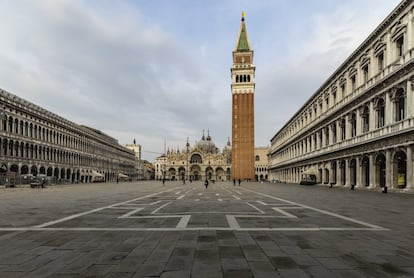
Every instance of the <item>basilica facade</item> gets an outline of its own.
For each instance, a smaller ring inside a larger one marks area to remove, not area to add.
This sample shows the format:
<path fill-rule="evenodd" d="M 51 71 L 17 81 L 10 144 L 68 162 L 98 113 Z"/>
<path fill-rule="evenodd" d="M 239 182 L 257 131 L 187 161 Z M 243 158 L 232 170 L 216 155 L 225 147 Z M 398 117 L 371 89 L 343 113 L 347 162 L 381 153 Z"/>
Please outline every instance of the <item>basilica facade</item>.
<path fill-rule="evenodd" d="M 316 176 L 317 183 L 333 185 L 366 188 L 390 188 L 409 191 L 414 191 L 413 164 L 414 132 L 414 0 L 403 0 L 321 86 L 279 131 L 271 139 L 269 175 L 271 179 L 289 182 L 300 183 L 302 173 L 311 173 Z"/>
<path fill-rule="evenodd" d="M 155 164 L 155 175 L 157 180 L 167 179 L 168 180 L 184 180 L 193 181 L 202 180 L 227 181 L 231 179 L 231 145 L 229 140 L 221 152 L 219 148 L 217 148 L 209 133 L 206 137 L 204 131 L 201 140 L 196 142 L 192 147 L 188 141 L 183 149 L 168 149 L 166 153 L 157 158 Z"/>

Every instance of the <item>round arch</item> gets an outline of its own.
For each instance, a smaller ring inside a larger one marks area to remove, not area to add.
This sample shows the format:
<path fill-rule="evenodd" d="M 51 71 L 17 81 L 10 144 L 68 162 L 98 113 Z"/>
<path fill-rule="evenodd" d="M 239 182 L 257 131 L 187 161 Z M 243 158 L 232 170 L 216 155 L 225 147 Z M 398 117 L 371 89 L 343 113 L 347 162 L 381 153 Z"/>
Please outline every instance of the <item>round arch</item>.
<path fill-rule="evenodd" d="M 221 167 L 217 167 L 216 170 L 216 180 L 220 181 L 224 181 L 226 180 L 225 176 L 225 172 L 223 168 Z"/>
<path fill-rule="evenodd" d="M 202 179 L 201 174 L 201 169 L 199 165 L 192 165 L 190 169 L 190 180 L 200 180 Z"/>
<path fill-rule="evenodd" d="M 384 154 L 383 153 L 379 153 L 376 157 L 375 162 L 375 174 L 380 187 L 384 187 L 386 182 L 386 158 Z"/>
<path fill-rule="evenodd" d="M 394 174 L 393 179 L 393 183 L 394 185 L 395 183 L 398 188 L 406 188 L 407 184 L 407 158 L 406 153 L 402 150 L 398 150 L 395 154 L 393 160 L 393 172 Z"/>
<path fill-rule="evenodd" d="M 364 156 L 361 161 L 361 166 L 362 170 L 361 172 L 362 176 L 362 180 L 363 186 L 368 187 L 370 184 L 370 171 L 369 158 L 368 156 Z"/>

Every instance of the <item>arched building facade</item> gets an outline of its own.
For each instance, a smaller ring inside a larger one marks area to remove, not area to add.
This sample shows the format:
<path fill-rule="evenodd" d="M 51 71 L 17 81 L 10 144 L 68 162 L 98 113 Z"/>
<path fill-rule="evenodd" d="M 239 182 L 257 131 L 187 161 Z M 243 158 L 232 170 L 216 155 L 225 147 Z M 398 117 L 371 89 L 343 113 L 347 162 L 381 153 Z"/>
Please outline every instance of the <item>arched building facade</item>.
<path fill-rule="evenodd" d="M 228 181 L 231 177 L 231 145 L 229 140 L 221 152 L 215 145 L 210 135 L 205 136 L 204 132 L 201 140 L 191 147 L 188 141 L 184 149 L 169 150 L 164 154 L 156 159 L 155 166 L 156 179 L 161 180 L 164 178 L 170 180 L 189 180 L 193 181 L 202 180 Z"/>
<path fill-rule="evenodd" d="M 97 177 L 102 177 L 107 181 L 115 181 L 120 174 L 135 176 L 135 157 L 133 152 L 118 144 L 117 140 L 98 130 L 71 122 L 36 105 L 0 89 L 0 184 L 4 184 L 6 173 L 16 179 L 22 176 L 43 174 L 47 176 L 50 181 L 71 183 L 80 182 L 92 182 Z"/>
<path fill-rule="evenodd" d="M 401 2 L 394 10 L 344 62 L 279 131 L 271 138 L 270 163 L 270 178 L 287 182 L 300 183 L 301 173 L 310 171 L 316 175 L 318 183 L 369 188 L 387 187 L 412 191 L 414 187 L 413 182 L 414 110 L 414 0 Z"/>

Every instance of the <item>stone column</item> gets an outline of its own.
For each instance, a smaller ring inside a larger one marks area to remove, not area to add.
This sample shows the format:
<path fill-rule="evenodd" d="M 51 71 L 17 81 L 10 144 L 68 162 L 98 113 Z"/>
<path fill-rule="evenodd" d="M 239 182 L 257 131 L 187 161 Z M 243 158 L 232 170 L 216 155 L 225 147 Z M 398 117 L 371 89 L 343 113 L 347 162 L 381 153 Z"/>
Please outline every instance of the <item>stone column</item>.
<path fill-rule="evenodd" d="M 336 185 L 339 186 L 341 185 L 341 176 L 342 176 L 341 174 L 342 170 L 340 166 L 341 161 L 339 159 L 336 164 L 337 165 L 336 168 L 337 166 L 336 177 Z"/>
<path fill-rule="evenodd" d="M 409 144 L 409 146 L 407 146 L 407 167 L 406 171 L 407 183 L 407 188 L 411 190 L 413 190 L 414 189 L 413 178 L 413 159 L 412 148 Z"/>
<path fill-rule="evenodd" d="M 392 123 L 393 119 L 393 107 L 394 103 L 392 102 L 390 94 L 391 94 L 391 91 L 388 91 L 385 95 L 385 126 L 389 125 Z"/>
<path fill-rule="evenodd" d="M 357 136 L 361 134 L 362 134 L 362 129 L 361 125 L 362 121 L 360 110 L 362 109 L 356 109 L 356 113 L 355 111 L 356 117 L 356 132 L 355 136 Z"/>
<path fill-rule="evenodd" d="M 345 159 L 345 169 L 346 173 L 345 180 L 345 187 L 349 187 L 351 184 L 351 175 L 349 159 L 347 159 L 349 158 Z"/>
<path fill-rule="evenodd" d="M 407 83 L 406 103 L 407 103 L 406 113 L 407 113 L 406 117 L 409 118 L 413 116 L 414 116 L 414 96 L 413 98 L 414 90 L 414 78 L 413 78 L 407 81 Z"/>
<path fill-rule="evenodd" d="M 369 156 L 369 176 L 370 174 L 369 181 L 369 187 L 372 188 L 376 187 L 377 185 L 376 176 L 376 172 L 374 160 L 374 156 L 375 155 L 371 154 Z"/>
<path fill-rule="evenodd" d="M 372 100 L 369 104 L 369 130 L 371 131 L 375 129 L 376 127 L 376 110 L 374 108 L 374 104 Z"/>
<path fill-rule="evenodd" d="M 394 188 L 394 184 L 392 182 L 392 173 L 393 175 L 391 157 L 391 152 L 392 151 L 388 150 L 386 152 L 386 186 L 390 188 Z"/>
<path fill-rule="evenodd" d="M 361 164 L 362 159 L 360 157 L 356 157 L 356 187 L 362 187 L 363 182 L 362 181 L 363 176 L 362 173 L 362 162 Z"/>
<path fill-rule="evenodd" d="M 346 131 L 345 129 L 346 136 L 345 140 L 351 138 L 351 132 L 352 132 L 351 130 L 352 128 L 350 120 L 351 119 L 351 115 L 349 114 L 347 115 L 346 116 L 345 121 Z"/>

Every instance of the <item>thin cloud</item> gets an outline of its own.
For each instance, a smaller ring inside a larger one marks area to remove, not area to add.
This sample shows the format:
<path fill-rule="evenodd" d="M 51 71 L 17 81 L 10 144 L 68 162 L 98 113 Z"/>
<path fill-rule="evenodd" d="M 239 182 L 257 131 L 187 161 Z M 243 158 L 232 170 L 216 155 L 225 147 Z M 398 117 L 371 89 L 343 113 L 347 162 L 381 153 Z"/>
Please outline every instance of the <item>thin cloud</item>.
<path fill-rule="evenodd" d="M 22 1 L 1 1 L 0 8 L 2 42 L 0 46 L 0 87 L 72 121 L 99 129 L 118 139 L 121 144 L 131 143 L 134 137 L 147 151 L 163 151 L 164 139 L 170 147 L 184 146 L 188 136 L 191 144 L 201 137 L 203 129 L 208 129 L 218 147 L 223 148 L 231 134 L 231 105 L 230 72 L 233 50 L 239 28 L 241 10 L 247 10 L 247 28 L 255 55 L 256 72 L 255 121 L 256 146 L 269 145 L 269 140 L 323 82 L 399 1 L 389 0 L 337 2 L 320 0 L 304 1 L 300 4 L 290 1 L 254 1 L 240 0 L 203 2 L 190 0 L 170 1 L 56 1 Z M 152 160 L 157 154 L 144 153 L 144 158 Z"/>

